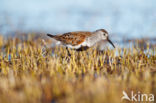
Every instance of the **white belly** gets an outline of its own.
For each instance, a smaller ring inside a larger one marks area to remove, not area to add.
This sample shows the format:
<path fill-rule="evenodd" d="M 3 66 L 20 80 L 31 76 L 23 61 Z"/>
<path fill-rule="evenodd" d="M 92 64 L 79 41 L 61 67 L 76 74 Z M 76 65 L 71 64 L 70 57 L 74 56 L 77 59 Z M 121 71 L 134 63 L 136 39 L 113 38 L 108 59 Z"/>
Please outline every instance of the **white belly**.
<path fill-rule="evenodd" d="M 65 44 L 63 45 L 69 48 L 76 49 L 78 49 L 82 47 L 87 47 L 85 46 L 90 47 L 94 46 L 98 41 L 99 43 L 99 41 L 96 37 L 96 39 L 92 37 L 88 38 L 86 38 L 86 40 L 82 43 L 78 45 L 74 46 L 69 44 Z"/>
<path fill-rule="evenodd" d="M 63 46 L 65 46 L 69 48 L 76 49 L 78 49 L 82 47 L 86 46 L 90 47 L 89 46 L 85 40 L 84 42 L 80 44 L 75 46 L 68 44 Z"/>

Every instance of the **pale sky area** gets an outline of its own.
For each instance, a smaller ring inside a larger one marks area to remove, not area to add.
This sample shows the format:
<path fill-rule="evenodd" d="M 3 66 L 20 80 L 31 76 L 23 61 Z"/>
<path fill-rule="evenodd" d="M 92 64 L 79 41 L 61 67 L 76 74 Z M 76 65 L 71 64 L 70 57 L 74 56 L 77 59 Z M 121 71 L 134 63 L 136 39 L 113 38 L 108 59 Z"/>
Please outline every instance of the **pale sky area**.
<path fill-rule="evenodd" d="M 93 31 L 97 29 L 103 28 L 109 31 L 109 33 L 118 37 L 140 38 L 141 37 L 156 37 L 156 0 L 24 0 L 26 1 L 20 0 L 0 0 L 0 34 L 6 35 L 9 32 L 19 31 L 26 32 L 34 31 L 39 32 L 57 32 L 80 31 L 80 30 Z"/>

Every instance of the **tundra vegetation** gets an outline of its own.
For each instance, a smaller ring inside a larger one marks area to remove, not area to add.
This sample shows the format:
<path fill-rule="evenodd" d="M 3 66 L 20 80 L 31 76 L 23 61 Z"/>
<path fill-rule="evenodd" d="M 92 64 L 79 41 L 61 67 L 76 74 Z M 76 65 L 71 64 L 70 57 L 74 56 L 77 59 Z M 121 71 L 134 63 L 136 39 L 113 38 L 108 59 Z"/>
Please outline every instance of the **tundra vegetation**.
<path fill-rule="evenodd" d="M 71 57 L 69 57 L 67 52 L 65 48 L 59 46 L 53 47 L 47 47 L 47 45 L 53 44 L 53 40 L 45 38 L 41 35 L 42 36 L 31 34 L 27 35 L 23 35 L 11 37 L 6 38 L 0 35 L 0 99 L 0 103 L 120 103 L 123 95 L 124 90 L 129 96 L 132 91 L 137 94 L 139 90 L 139 95 L 144 94 L 154 94 L 156 97 L 156 46 L 146 42 L 138 42 L 144 40 L 134 40 L 137 42 L 132 44 L 129 48 L 124 47 L 122 48 L 118 47 L 114 49 L 107 48 L 103 51 L 99 51 L 95 48 L 91 48 L 86 51 L 78 52 L 70 49 Z M 125 103 L 129 102 L 128 100 L 124 100 L 121 102 Z M 45 40 L 46 44 L 41 40 Z"/>

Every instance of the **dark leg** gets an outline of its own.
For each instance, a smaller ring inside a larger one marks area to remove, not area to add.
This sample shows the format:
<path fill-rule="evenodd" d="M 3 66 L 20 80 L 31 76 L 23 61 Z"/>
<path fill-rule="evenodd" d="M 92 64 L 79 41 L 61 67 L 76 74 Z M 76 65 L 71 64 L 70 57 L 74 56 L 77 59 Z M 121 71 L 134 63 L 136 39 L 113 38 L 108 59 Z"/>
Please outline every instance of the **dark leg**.
<path fill-rule="evenodd" d="M 78 49 L 75 51 L 84 51 L 88 49 L 90 47 L 86 46 L 83 46 Z"/>
<path fill-rule="evenodd" d="M 67 51 L 68 53 L 69 58 L 71 55 L 67 47 L 66 48 Z"/>

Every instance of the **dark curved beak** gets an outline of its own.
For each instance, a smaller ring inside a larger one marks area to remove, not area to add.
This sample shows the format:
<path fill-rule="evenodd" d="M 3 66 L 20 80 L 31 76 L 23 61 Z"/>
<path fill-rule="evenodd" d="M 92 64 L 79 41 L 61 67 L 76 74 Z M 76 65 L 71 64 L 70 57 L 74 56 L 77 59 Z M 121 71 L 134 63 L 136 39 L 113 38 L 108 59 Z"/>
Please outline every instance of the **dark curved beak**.
<path fill-rule="evenodd" d="M 108 37 L 107 40 L 114 48 L 115 48 L 114 44 L 112 42 Z"/>

